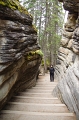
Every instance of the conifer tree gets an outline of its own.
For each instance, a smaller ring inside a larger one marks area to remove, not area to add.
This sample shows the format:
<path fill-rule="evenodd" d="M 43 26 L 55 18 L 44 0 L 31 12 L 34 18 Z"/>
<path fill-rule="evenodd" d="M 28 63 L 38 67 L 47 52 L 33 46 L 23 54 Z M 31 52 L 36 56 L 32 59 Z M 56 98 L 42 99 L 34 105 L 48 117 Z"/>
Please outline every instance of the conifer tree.
<path fill-rule="evenodd" d="M 38 41 L 44 54 L 44 64 L 45 70 L 47 69 L 47 65 L 50 64 L 54 64 L 55 66 L 56 62 L 57 53 L 60 43 L 61 36 L 61 32 L 63 25 L 63 18 L 64 20 L 63 13 L 63 9 L 62 4 L 57 1 L 59 0 L 41 0 L 43 1 L 39 0 L 20 0 L 23 4 L 28 10 L 32 15 L 34 19 L 34 23 L 38 30 Z"/>

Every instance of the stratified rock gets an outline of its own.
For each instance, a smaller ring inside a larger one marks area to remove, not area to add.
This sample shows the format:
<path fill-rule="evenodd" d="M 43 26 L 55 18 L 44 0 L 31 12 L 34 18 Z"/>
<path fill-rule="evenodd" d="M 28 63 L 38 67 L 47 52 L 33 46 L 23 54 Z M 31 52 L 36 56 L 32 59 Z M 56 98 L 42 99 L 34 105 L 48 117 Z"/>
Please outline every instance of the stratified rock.
<path fill-rule="evenodd" d="M 74 13 L 74 12 L 78 12 L 79 3 L 78 5 L 79 1 L 79 0 L 58 0 L 59 2 L 63 2 L 64 9 L 66 10 Z"/>
<path fill-rule="evenodd" d="M 78 10 L 79 0 L 75 1 L 77 0 L 63 0 L 63 4 L 65 9 L 69 11 L 67 22 L 66 22 L 64 27 L 63 34 L 61 42 L 61 48 L 60 46 L 57 60 L 57 64 L 55 70 L 55 76 L 56 78 L 59 82 L 55 89 L 54 88 L 53 94 L 57 97 L 59 97 L 62 102 L 66 104 L 70 111 L 75 112 L 77 117 L 77 120 L 79 120 L 79 20 L 77 18 L 79 17 L 78 14 Z"/>
<path fill-rule="evenodd" d="M 35 85 L 36 81 L 37 74 L 39 66 L 41 61 L 40 48 L 37 42 L 37 32 L 33 25 L 32 24 L 33 19 L 31 15 L 20 5 L 18 0 L 1 0 L 0 3 L 0 109 L 3 107 L 6 102 L 10 99 L 13 94 L 19 92 L 17 91 L 22 91 L 26 88 L 29 88 Z"/>
<path fill-rule="evenodd" d="M 72 49 L 73 45 L 73 39 L 71 39 L 68 44 L 67 47 L 67 48 Z"/>
<path fill-rule="evenodd" d="M 70 35 L 72 31 L 73 32 L 75 30 L 76 26 L 76 21 L 78 16 L 77 15 L 77 14 L 72 13 L 68 13 L 67 21 L 64 26 L 65 31 L 70 32 Z"/>
<path fill-rule="evenodd" d="M 67 46 L 68 43 L 70 39 L 63 36 L 61 40 L 61 42 L 62 46 Z"/>
<path fill-rule="evenodd" d="M 63 79 L 60 80 L 59 83 L 53 92 L 54 92 L 54 95 L 60 98 L 62 102 L 66 104 L 68 107 L 70 111 L 75 112 L 78 117 L 79 109 L 79 80 L 78 82 L 79 76 L 79 61 L 78 63 L 79 59 L 79 55 L 78 57 L 77 54 L 75 60 L 74 65 L 73 65 L 69 67 L 68 68 L 65 72 L 64 77 L 63 75 Z"/>
<path fill-rule="evenodd" d="M 79 5 L 78 4 L 79 0 L 63 0 L 63 3 L 64 9 L 74 13 L 74 12 L 78 12 L 78 7 Z"/>
<path fill-rule="evenodd" d="M 79 54 L 79 27 L 77 27 L 74 32 L 73 37 L 73 51 L 77 54 Z"/>

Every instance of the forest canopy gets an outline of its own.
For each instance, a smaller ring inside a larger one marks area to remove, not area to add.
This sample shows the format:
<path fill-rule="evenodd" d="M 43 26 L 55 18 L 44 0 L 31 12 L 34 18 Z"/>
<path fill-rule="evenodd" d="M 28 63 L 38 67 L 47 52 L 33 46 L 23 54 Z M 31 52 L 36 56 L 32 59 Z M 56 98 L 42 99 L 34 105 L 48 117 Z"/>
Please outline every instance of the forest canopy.
<path fill-rule="evenodd" d="M 20 0 L 21 4 L 23 4 L 24 7 L 28 9 L 28 10 L 32 15 L 34 19 L 34 22 L 33 23 L 36 27 L 38 31 L 38 41 L 40 45 L 44 55 L 43 57 L 45 69 L 47 68 L 45 67 L 51 64 L 54 64 L 55 66 L 56 62 L 56 59 L 58 51 L 58 49 L 60 45 L 61 36 L 62 30 L 64 20 L 64 16 L 62 4 L 63 3 L 59 3 L 58 0 L 41 0 L 43 1 L 39 0 Z"/>

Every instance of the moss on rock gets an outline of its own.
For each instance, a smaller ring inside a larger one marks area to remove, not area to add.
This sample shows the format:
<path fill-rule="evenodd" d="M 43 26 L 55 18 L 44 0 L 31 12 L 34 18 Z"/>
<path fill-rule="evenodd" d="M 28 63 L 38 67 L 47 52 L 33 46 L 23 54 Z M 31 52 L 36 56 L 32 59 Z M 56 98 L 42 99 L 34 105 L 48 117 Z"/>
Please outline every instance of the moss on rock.
<path fill-rule="evenodd" d="M 28 14 L 32 17 L 31 14 L 28 13 L 28 12 L 25 8 L 20 5 L 19 0 L 0 0 L 0 5 L 2 5 L 6 7 L 8 7 L 15 10 L 19 10 L 21 12 L 25 14 Z"/>
<path fill-rule="evenodd" d="M 30 59 L 34 58 L 35 55 L 40 55 L 42 58 L 43 54 L 41 50 L 37 50 L 35 51 L 30 51 L 27 56 L 27 60 L 32 60 Z"/>
<path fill-rule="evenodd" d="M 33 29 L 37 32 L 37 28 L 33 25 L 32 24 Z"/>
<path fill-rule="evenodd" d="M 36 50 L 36 54 L 40 55 L 42 58 L 43 54 L 42 50 Z"/>

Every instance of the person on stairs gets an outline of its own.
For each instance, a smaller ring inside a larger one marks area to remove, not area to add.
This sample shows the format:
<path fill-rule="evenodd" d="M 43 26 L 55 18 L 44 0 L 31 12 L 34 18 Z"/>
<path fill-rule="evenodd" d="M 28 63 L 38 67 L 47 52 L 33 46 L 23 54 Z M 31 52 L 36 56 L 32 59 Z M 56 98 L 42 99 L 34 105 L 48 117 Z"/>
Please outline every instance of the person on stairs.
<path fill-rule="evenodd" d="M 50 68 L 49 67 L 50 77 L 50 82 L 54 82 L 54 74 L 55 70 L 52 64 Z"/>

